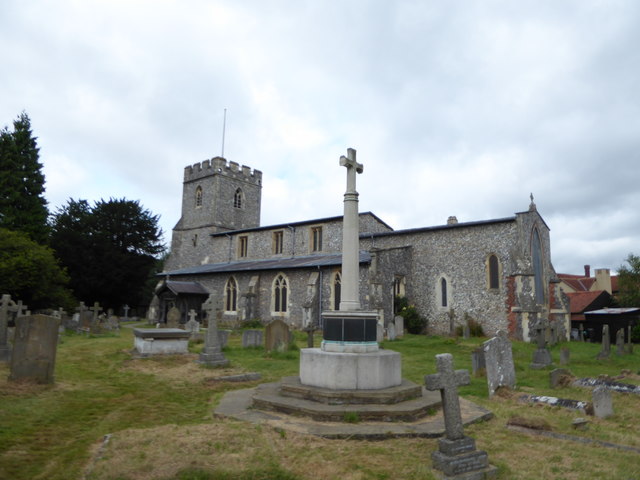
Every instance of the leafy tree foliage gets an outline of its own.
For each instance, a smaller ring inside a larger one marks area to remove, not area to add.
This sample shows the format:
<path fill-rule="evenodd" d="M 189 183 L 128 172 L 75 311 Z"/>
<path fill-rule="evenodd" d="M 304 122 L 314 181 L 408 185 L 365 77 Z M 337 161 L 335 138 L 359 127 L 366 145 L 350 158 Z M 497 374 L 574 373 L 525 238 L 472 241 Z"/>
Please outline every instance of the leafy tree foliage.
<path fill-rule="evenodd" d="M 15 299 L 22 300 L 33 311 L 43 308 L 62 306 L 69 311 L 74 303 L 71 293 L 67 287 L 69 279 L 67 274 L 60 266 L 54 255 L 53 251 L 48 247 L 35 243 L 25 233 L 12 231 L 0 228 L 0 292 L 10 294 Z"/>
<path fill-rule="evenodd" d="M 27 233 L 32 239 L 41 244 L 45 244 L 48 236 L 48 226 L 47 222 L 48 212 L 44 195 L 44 189 L 45 178 L 42 172 L 42 165 L 39 161 L 39 149 L 36 142 L 36 138 L 32 135 L 30 119 L 24 111 L 13 123 L 14 128 L 12 132 L 6 127 L 0 131 L 0 190 L 2 194 L 0 198 L 0 227 Z"/>
<path fill-rule="evenodd" d="M 157 258 L 164 250 L 161 230 L 158 225 L 159 217 L 153 215 L 136 201 L 121 199 L 100 200 L 91 207 L 86 200 L 71 199 L 52 216 L 51 244 L 71 277 L 71 286 L 78 299 L 88 302 L 99 301 L 103 307 L 116 309 L 125 304 L 135 306 L 144 302 L 146 293 L 145 286 L 156 265 Z"/>
<path fill-rule="evenodd" d="M 617 303 L 622 307 L 640 307 L 640 257 L 630 253 L 626 259 L 627 265 L 623 265 L 618 268 L 618 285 L 619 293 L 617 297 Z"/>

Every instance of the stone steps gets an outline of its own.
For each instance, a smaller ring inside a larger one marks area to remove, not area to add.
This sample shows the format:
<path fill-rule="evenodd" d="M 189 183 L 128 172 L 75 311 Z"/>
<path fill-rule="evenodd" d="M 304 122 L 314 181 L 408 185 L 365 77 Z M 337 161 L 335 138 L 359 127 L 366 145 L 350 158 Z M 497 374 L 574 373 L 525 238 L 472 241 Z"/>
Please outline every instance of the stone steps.
<path fill-rule="evenodd" d="M 344 390 L 331 392 L 327 390 L 297 385 L 294 379 L 289 377 L 280 382 L 260 385 L 256 389 L 252 399 L 253 409 L 277 412 L 309 418 L 315 421 L 344 422 L 349 419 L 356 421 L 395 422 L 413 422 L 435 413 L 441 404 L 440 392 L 429 392 L 409 381 L 398 387 L 394 387 L 387 392 L 380 390 L 368 392 Z M 328 401 L 325 402 L 283 394 L 283 387 L 287 394 L 307 395 Z M 371 402 L 372 397 L 376 397 L 384 402 Z M 396 403 L 385 403 L 391 399 L 396 399 Z M 338 400 L 344 400 L 346 403 L 334 403 Z M 416 389 L 421 393 L 415 397 Z M 359 399 L 363 403 L 352 403 Z M 413 398 L 404 399 L 408 396 Z"/>

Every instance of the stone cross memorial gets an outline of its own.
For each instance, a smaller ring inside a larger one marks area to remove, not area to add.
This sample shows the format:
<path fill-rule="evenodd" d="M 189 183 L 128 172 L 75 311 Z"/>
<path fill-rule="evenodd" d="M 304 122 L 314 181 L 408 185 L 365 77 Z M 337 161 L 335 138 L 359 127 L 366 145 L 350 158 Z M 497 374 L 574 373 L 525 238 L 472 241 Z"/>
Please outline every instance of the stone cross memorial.
<path fill-rule="evenodd" d="M 536 326 L 535 331 L 536 336 L 537 348 L 534 352 L 532 362 L 530 367 L 534 369 L 541 369 L 552 364 L 552 360 L 550 352 L 547 347 L 545 327 L 546 321 L 540 320 Z"/>
<path fill-rule="evenodd" d="M 446 479 L 478 479 L 493 478 L 497 473 L 496 467 L 489 465 L 487 453 L 476 449 L 475 439 L 464 435 L 464 431 L 457 389 L 458 386 L 467 385 L 471 382 L 468 370 L 454 370 L 452 354 L 447 353 L 435 355 L 438 373 L 424 376 L 427 390 L 439 390 L 441 394 L 445 428 L 445 437 L 439 439 L 439 450 L 432 454 L 433 468 L 443 473 Z"/>
<path fill-rule="evenodd" d="M 204 348 L 200 354 L 198 362 L 207 366 L 226 366 L 230 362 L 224 357 L 220 343 L 217 324 L 219 319 L 215 317 L 221 314 L 222 308 L 220 301 L 216 302 L 214 295 L 210 295 L 202 306 L 207 314 L 208 320 L 208 326 L 205 339 L 205 344 Z"/>
<path fill-rule="evenodd" d="M 609 358 L 611 348 L 610 344 L 610 340 L 609 325 L 602 325 L 602 346 L 601 350 L 597 356 L 598 359 L 604 359 Z"/>

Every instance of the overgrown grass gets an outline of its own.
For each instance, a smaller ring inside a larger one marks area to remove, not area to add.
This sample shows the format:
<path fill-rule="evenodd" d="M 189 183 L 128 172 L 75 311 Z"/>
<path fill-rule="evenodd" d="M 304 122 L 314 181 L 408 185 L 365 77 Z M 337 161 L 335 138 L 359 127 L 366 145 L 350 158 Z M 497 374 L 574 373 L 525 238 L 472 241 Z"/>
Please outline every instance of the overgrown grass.
<path fill-rule="evenodd" d="M 224 369 L 208 369 L 193 363 L 203 344 L 192 345 L 191 355 L 134 359 L 130 353 L 133 343 L 131 329 L 124 328 L 119 335 L 91 337 L 68 335 L 59 346 L 54 386 L 7 383 L 8 367 L 0 364 L 0 479 L 65 479 L 86 478 L 98 480 L 139 480 L 157 478 L 169 480 L 234 479 L 432 479 L 429 453 L 438 447 L 434 439 L 391 439 L 380 443 L 327 440 L 289 432 L 282 436 L 273 429 L 227 419 L 211 419 L 212 407 L 227 390 L 256 385 L 208 381 L 214 377 L 234 373 L 258 371 L 264 382 L 299 373 L 299 348 L 306 348 L 307 334 L 296 333 L 296 348 L 267 354 L 262 348 L 242 349 L 240 333 L 231 335 L 224 353 L 232 365 Z M 515 433 L 504 428 L 511 415 L 545 419 L 557 433 L 576 434 L 570 423 L 579 414 L 562 409 L 522 405 L 514 398 L 488 398 L 485 378 L 471 378 L 471 385 L 459 389 L 461 394 L 495 412 L 495 419 L 466 429 L 501 470 L 500 479 L 621 479 L 640 478 L 640 454 Z M 381 345 L 402 353 L 404 377 L 422 385 L 424 375 L 435 372 L 435 353 L 453 353 L 455 368 L 471 369 L 471 354 L 486 338 L 456 339 L 407 335 L 400 340 Z M 637 428 L 640 397 L 615 393 L 614 402 L 615 415 L 607 419 L 590 418 L 590 428 L 581 437 L 640 447 L 640 433 Z M 600 345 L 573 343 L 554 346 L 551 354 L 557 362 L 561 346 L 571 348 L 570 370 L 577 376 L 618 375 L 624 368 L 638 373 L 640 354 L 596 360 Z M 549 369 L 535 370 L 528 368 L 536 345 L 513 342 L 518 391 L 590 401 L 590 390 L 577 388 L 549 389 Z M 105 434 L 113 434 L 109 443 L 100 449 Z M 630 377 L 624 381 L 638 384 L 640 377 Z"/>

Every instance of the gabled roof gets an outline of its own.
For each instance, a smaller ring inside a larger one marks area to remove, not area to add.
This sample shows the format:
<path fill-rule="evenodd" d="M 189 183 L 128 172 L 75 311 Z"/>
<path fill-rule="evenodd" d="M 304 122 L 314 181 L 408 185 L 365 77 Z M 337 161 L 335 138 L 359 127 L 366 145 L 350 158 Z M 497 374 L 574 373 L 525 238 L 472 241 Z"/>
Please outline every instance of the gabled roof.
<path fill-rule="evenodd" d="M 596 279 L 595 277 L 586 277 L 578 275 L 566 274 L 558 273 L 557 277 L 572 288 L 577 292 L 585 292 L 589 291 L 593 284 L 595 283 Z"/>
<path fill-rule="evenodd" d="M 187 281 L 182 281 L 168 280 L 160 287 L 159 291 L 161 291 L 165 288 L 169 289 L 173 293 L 177 295 L 180 294 L 188 294 L 209 295 L 209 293 L 201 284 L 197 282 Z"/>
<path fill-rule="evenodd" d="M 610 295 L 605 291 L 601 290 L 601 291 L 574 292 L 566 294 L 570 301 L 570 310 L 571 314 L 579 314 L 584 312 L 589 309 L 596 308 L 600 308 L 608 304 L 610 300 Z"/>
<path fill-rule="evenodd" d="M 182 269 L 159 273 L 157 276 L 197 275 L 206 274 L 269 270 L 279 270 L 324 267 L 342 265 L 342 253 L 336 254 L 329 254 L 298 256 L 285 258 L 273 258 L 267 259 L 238 261 L 223 263 L 199 265 Z M 371 263 L 371 255 L 365 251 L 360 251 L 359 258 L 360 263 Z"/>

